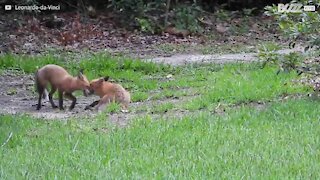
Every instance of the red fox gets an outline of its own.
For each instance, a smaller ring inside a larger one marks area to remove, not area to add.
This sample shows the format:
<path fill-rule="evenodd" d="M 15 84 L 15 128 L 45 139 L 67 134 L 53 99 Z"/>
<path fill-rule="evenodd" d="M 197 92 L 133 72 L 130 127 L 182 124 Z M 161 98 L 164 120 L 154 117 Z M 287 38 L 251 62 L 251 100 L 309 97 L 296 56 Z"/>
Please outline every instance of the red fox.
<path fill-rule="evenodd" d="M 57 65 L 49 64 L 41 68 L 36 71 L 35 76 L 35 81 L 36 89 L 39 94 L 38 101 L 37 110 L 40 110 L 41 106 L 41 99 L 48 95 L 47 88 L 48 82 L 51 86 L 51 90 L 49 94 L 49 100 L 51 104 L 52 108 L 57 108 L 53 101 L 52 97 L 54 93 L 58 90 L 59 100 L 59 106 L 60 110 L 64 110 L 63 103 L 63 95 L 69 99 L 73 101 L 69 109 L 71 110 L 75 107 L 76 101 L 76 97 L 72 95 L 72 92 L 78 90 L 83 90 L 84 95 L 87 96 L 90 88 L 90 84 L 87 78 L 83 74 L 83 70 L 80 71 L 77 77 L 72 76 L 63 68 Z"/>
<path fill-rule="evenodd" d="M 115 102 L 120 103 L 123 111 L 127 111 L 127 109 L 129 105 L 131 97 L 130 98 L 130 93 L 124 89 L 121 85 L 109 82 L 108 81 L 109 77 L 104 77 L 90 81 L 90 93 L 93 94 L 93 93 L 99 96 L 100 96 L 100 100 L 95 101 L 91 104 L 87 106 L 86 106 L 85 110 L 89 109 L 92 107 L 96 106 L 96 109 L 99 110 L 104 107 L 109 103 L 114 101 Z"/>

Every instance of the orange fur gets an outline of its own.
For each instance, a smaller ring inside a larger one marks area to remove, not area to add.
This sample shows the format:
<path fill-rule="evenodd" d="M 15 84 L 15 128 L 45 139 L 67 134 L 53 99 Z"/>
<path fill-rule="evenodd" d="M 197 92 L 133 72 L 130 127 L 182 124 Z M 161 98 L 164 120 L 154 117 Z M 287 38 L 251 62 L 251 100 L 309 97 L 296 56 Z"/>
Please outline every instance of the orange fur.
<path fill-rule="evenodd" d="M 100 78 L 98 79 L 92 80 L 90 83 L 90 89 L 92 92 L 100 97 L 100 99 L 97 105 L 96 109 L 100 109 L 105 106 L 109 103 L 114 101 L 115 102 L 120 103 L 123 109 L 127 110 L 128 107 L 131 100 L 130 93 L 124 89 L 121 85 L 105 81 L 105 79 L 104 78 Z M 89 106 L 91 107 L 95 106 L 94 102 L 93 104 Z"/>
<path fill-rule="evenodd" d="M 35 75 L 37 89 L 39 96 L 37 110 L 41 109 L 41 98 L 47 89 L 48 84 L 52 85 L 51 86 L 51 91 L 49 94 L 49 99 L 51 104 L 53 108 L 58 107 L 54 103 L 52 99 L 52 95 L 58 90 L 59 96 L 59 107 L 62 111 L 63 107 L 63 100 L 62 96 L 64 95 L 68 99 L 72 100 L 72 105 L 71 103 L 70 109 L 74 108 L 76 102 L 76 98 L 71 93 L 77 90 L 84 90 L 84 94 L 86 95 L 88 90 L 89 90 L 90 86 L 89 82 L 85 76 L 80 71 L 78 76 L 76 77 L 71 76 L 65 69 L 57 65 L 50 64 L 38 69 Z"/>

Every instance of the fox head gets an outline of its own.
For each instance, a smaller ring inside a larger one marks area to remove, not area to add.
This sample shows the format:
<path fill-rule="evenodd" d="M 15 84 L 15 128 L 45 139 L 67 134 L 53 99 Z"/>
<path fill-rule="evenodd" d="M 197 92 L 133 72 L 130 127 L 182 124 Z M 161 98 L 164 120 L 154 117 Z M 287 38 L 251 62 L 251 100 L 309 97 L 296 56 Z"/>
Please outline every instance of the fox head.
<path fill-rule="evenodd" d="M 98 89 L 102 86 L 105 81 L 108 81 L 109 77 L 110 76 L 105 76 L 107 77 L 102 77 L 98 79 L 95 79 L 90 82 L 90 94 L 92 94 Z"/>
<path fill-rule="evenodd" d="M 85 75 L 83 74 L 83 70 L 80 70 L 77 77 L 77 81 L 78 85 L 82 88 L 80 89 L 83 89 L 83 92 L 84 96 L 88 96 L 88 95 L 90 92 L 90 83 Z"/>

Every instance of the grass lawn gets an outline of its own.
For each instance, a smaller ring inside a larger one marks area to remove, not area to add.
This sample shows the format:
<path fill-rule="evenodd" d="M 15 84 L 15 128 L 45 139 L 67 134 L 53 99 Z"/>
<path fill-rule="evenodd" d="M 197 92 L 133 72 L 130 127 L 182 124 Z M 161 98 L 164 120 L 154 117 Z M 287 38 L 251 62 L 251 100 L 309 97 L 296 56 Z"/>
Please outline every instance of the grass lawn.
<path fill-rule="evenodd" d="M 119 127 L 109 121 L 107 113 L 117 113 L 118 109 L 116 105 L 112 105 L 109 109 L 93 118 L 73 118 L 65 120 L 54 120 L 36 119 L 27 115 L 0 115 L 0 179 L 124 179 L 213 179 L 318 179 L 320 175 L 320 145 L 319 114 L 320 102 L 303 96 L 311 90 L 293 81 L 299 77 L 294 73 L 282 73 L 276 75 L 277 68 L 272 67 L 260 68 L 260 64 L 197 65 L 180 67 L 173 67 L 120 58 L 113 58 L 107 55 L 98 54 L 89 59 L 79 60 L 79 63 L 71 62 L 50 56 L 28 57 L 8 55 L 0 58 L 0 72 L 11 68 L 28 73 L 33 73 L 37 67 L 49 63 L 61 64 L 74 74 L 79 68 L 83 68 L 90 79 L 103 75 L 108 75 L 131 92 L 134 106 L 130 108 L 130 114 L 133 118 L 127 126 Z M 180 112 L 181 116 L 174 116 Z"/>

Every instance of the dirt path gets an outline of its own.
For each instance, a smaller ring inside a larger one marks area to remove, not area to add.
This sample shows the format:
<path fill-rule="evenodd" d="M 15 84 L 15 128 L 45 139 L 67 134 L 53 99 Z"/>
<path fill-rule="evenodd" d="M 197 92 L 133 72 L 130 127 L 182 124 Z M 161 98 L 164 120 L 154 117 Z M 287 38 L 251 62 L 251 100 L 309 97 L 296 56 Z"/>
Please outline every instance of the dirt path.
<path fill-rule="evenodd" d="M 77 96 L 77 103 L 75 107 L 72 111 L 67 110 L 71 102 L 66 100 L 64 101 L 64 105 L 66 110 L 62 111 L 58 109 L 52 109 L 51 105 L 47 100 L 43 100 L 42 108 L 40 110 L 36 110 L 37 100 L 37 95 L 34 91 L 34 81 L 32 75 L 24 74 L 19 75 L 15 72 L 4 72 L 6 73 L 0 76 L 0 114 L 25 114 L 30 115 L 36 118 L 52 120 L 57 119 L 61 120 L 65 120 L 71 118 L 91 118 L 97 115 L 99 112 L 92 110 L 84 110 L 85 106 L 98 99 L 98 97 L 94 96 L 85 97 L 83 96 Z M 142 117 L 148 114 L 148 112 L 144 111 L 139 112 L 135 111 L 138 107 L 146 104 L 151 105 L 155 103 L 159 104 L 174 101 L 171 99 L 164 99 L 166 100 L 161 100 L 138 102 L 131 103 L 130 107 L 134 110 L 125 114 L 121 112 L 117 113 L 105 114 L 106 119 L 120 126 L 126 126 L 130 120 L 138 117 Z M 57 105 L 57 98 L 54 98 L 54 100 Z M 175 103 L 180 100 L 174 99 Z M 160 116 L 160 114 L 156 114 L 153 116 Z"/>
<path fill-rule="evenodd" d="M 35 94 L 33 90 L 34 86 L 33 80 L 33 76 L 29 75 L 16 75 L 9 73 L 0 76 L 0 114 L 9 113 L 9 114 L 26 113 L 38 118 L 55 119 L 62 119 L 66 118 L 71 117 L 76 114 L 80 114 L 84 115 L 85 114 L 90 116 L 93 113 L 83 113 L 83 110 L 87 103 L 93 101 L 93 97 L 89 100 L 84 101 L 84 97 L 79 97 L 76 107 L 74 111 L 60 111 L 57 109 L 52 109 L 49 103 L 44 100 L 43 104 L 42 109 L 38 111 L 36 110 L 37 98 L 37 94 Z M 69 106 L 70 102 L 65 100 L 65 106 Z"/>
<path fill-rule="evenodd" d="M 208 55 L 194 54 L 178 54 L 173 56 L 167 57 L 159 57 L 151 59 L 146 59 L 146 61 L 151 61 L 151 62 L 168 64 L 176 66 L 189 64 L 194 63 L 220 63 L 241 62 L 248 62 L 257 61 L 257 53 L 239 53 L 235 54 L 212 54 Z M 303 51 L 303 48 L 299 47 L 298 48 L 290 49 L 279 50 L 278 53 L 283 54 L 287 54 L 291 52 L 299 51 Z"/>

